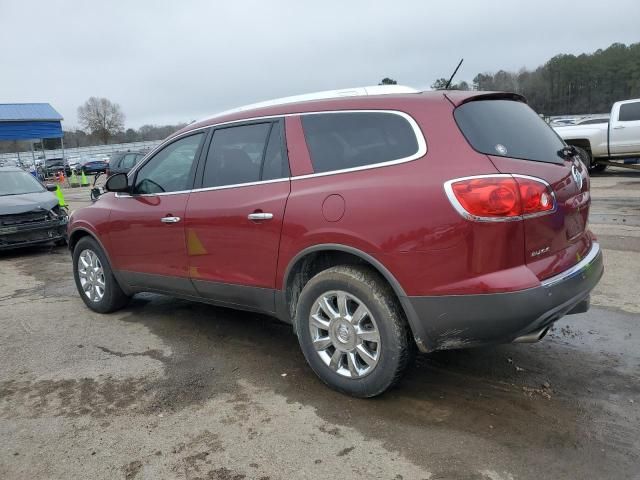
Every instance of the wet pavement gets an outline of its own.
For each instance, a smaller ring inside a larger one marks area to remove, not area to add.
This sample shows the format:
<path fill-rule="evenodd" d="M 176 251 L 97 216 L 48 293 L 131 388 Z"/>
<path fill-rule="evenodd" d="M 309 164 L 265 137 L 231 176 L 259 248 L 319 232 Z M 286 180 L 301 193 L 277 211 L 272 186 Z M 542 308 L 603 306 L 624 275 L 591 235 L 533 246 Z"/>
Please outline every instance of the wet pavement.
<path fill-rule="evenodd" d="M 543 342 L 531 345 L 508 345 L 419 356 L 399 386 L 376 400 L 356 400 L 328 390 L 306 365 L 290 327 L 268 317 L 147 294 L 136 296 L 126 310 L 105 316 L 88 311 L 77 295 L 70 272 L 70 257 L 64 248 L 45 247 L 0 255 L 0 478 L 74 478 L 287 479 L 291 478 L 480 479 L 640 478 L 640 300 L 636 294 L 640 273 L 640 175 L 621 172 L 594 177 L 591 225 L 605 249 L 606 272 L 594 295 L 590 312 L 562 318 Z M 73 207 L 88 202 L 88 192 L 76 189 L 66 195 Z"/>

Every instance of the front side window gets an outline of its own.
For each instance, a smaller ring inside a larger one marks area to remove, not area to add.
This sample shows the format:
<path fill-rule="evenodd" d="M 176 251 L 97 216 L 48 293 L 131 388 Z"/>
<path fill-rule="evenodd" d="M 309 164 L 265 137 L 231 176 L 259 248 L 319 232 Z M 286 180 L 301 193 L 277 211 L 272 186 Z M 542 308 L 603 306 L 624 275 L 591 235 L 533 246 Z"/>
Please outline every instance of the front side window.
<path fill-rule="evenodd" d="M 315 173 L 354 168 L 397 160 L 410 157 L 418 152 L 419 147 L 415 132 L 406 118 L 397 114 L 386 112 L 331 112 L 333 113 L 310 114 L 301 116 L 305 137 L 310 153 Z"/>
<path fill-rule="evenodd" d="M 281 129 L 280 122 L 261 123 L 227 127 L 215 130 L 208 153 L 204 173 L 203 188 L 243 184 L 279 178 L 288 177 L 288 167 L 284 167 L 286 159 L 282 152 Z"/>
<path fill-rule="evenodd" d="M 621 105 L 619 115 L 619 121 L 640 121 L 640 102 L 636 102 L 634 103 L 630 103 Z"/>
<path fill-rule="evenodd" d="M 205 133 L 199 133 L 178 140 L 168 145 L 158 152 L 145 164 L 137 172 L 133 194 L 153 194 L 180 191 L 192 188 L 192 174 L 197 153 Z"/>

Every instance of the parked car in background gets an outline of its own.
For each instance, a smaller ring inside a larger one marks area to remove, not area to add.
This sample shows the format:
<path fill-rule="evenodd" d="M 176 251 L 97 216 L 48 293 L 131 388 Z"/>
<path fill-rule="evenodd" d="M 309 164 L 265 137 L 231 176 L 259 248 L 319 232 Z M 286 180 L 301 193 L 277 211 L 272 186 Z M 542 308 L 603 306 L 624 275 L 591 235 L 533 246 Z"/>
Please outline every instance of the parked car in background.
<path fill-rule="evenodd" d="M 69 229 L 75 282 L 81 298 L 90 309 L 104 313 L 120 309 L 134 293 L 148 291 L 273 315 L 293 325 L 303 354 L 314 372 L 332 388 L 362 398 L 380 394 L 400 379 L 416 347 L 425 352 L 507 342 L 538 342 L 560 317 L 588 310 L 590 293 L 604 272 L 600 247 L 587 227 L 590 181 L 583 163 L 518 94 L 467 91 L 420 92 L 401 86 L 377 86 L 333 92 L 290 98 L 244 107 L 189 126 L 168 138 L 127 174 L 111 175 L 106 184 L 107 192 L 92 205 L 73 212 Z"/>
<path fill-rule="evenodd" d="M 146 154 L 146 152 L 136 151 L 129 151 L 127 152 L 117 152 L 111 155 L 111 158 L 109 162 L 108 174 L 123 173 L 128 173 Z"/>
<path fill-rule="evenodd" d="M 79 156 L 69 156 L 66 161 L 68 166 L 71 170 L 74 170 L 79 171 L 80 161 L 81 163 L 81 157 Z"/>
<path fill-rule="evenodd" d="M 109 164 L 107 161 L 96 159 L 89 159 L 82 163 L 81 163 L 79 167 L 81 172 L 88 174 L 103 173 L 107 171 Z"/>
<path fill-rule="evenodd" d="M 51 191 L 55 191 L 55 186 L 46 188 L 32 175 L 16 167 L 0 167 L 0 250 L 15 248 L 46 242 L 52 242 L 63 243 L 66 238 L 66 230 L 68 219 L 67 210 L 59 206 L 57 197 Z"/>
<path fill-rule="evenodd" d="M 577 121 L 576 121 L 575 125 L 585 125 L 604 124 L 608 123 L 610 117 L 606 116 L 591 116 L 589 117 L 583 118 Z"/>
<path fill-rule="evenodd" d="M 44 163 L 43 172 L 46 177 L 51 177 L 55 175 L 59 172 L 64 172 L 66 176 L 71 174 L 71 170 L 65 162 L 64 158 L 60 157 L 58 158 L 50 158 L 45 160 Z"/>
<path fill-rule="evenodd" d="M 636 159 L 640 157 L 640 99 L 634 99 L 614 103 L 611 112 L 609 121 L 603 121 L 595 123 L 586 123 L 567 126 L 553 127 L 559 136 L 568 144 L 576 148 L 585 164 L 590 171 L 601 172 L 607 168 L 607 161 L 616 160 Z"/>

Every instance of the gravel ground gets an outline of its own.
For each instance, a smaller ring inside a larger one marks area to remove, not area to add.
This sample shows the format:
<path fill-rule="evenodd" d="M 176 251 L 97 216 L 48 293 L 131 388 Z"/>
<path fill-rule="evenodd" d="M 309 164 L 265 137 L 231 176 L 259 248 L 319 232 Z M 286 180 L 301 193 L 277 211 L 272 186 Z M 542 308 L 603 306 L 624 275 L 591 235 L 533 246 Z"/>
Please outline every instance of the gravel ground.
<path fill-rule="evenodd" d="M 268 317 L 222 309 L 154 295 L 138 295 L 124 311 L 110 315 L 93 314 L 82 303 L 73 286 L 69 255 L 64 248 L 47 247 L 0 254 L 0 479 L 112 479 L 288 479 L 367 478 L 394 479 L 489 479 L 640 478 L 640 301 L 636 295 L 640 268 L 640 174 L 614 171 L 594 178 L 591 226 L 605 248 L 606 273 L 593 296 L 589 313 L 562 318 L 547 338 L 535 345 L 510 345 L 419 356 L 401 384 L 377 400 L 355 400 L 325 388 L 306 365 L 290 328 Z M 66 195 L 74 209 L 89 202 L 87 189 L 74 189 Z"/>

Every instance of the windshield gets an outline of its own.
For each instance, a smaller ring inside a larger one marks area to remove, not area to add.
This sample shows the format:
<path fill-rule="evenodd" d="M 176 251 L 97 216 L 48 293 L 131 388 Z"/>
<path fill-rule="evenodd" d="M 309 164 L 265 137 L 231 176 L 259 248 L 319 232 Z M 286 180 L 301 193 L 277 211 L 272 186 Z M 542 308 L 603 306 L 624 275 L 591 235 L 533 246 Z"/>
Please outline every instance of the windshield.
<path fill-rule="evenodd" d="M 25 172 L 12 171 L 8 172 L 0 172 L 0 196 L 34 193 L 45 191 L 44 187 L 31 175 Z"/>
<path fill-rule="evenodd" d="M 510 100 L 479 100 L 463 104 L 454 111 L 454 116 L 458 126 L 467 140 L 476 151 L 489 155 L 494 155 L 526 160 L 562 164 L 563 159 L 557 154 L 565 145 L 556 133 L 528 106 L 524 103 Z"/>

